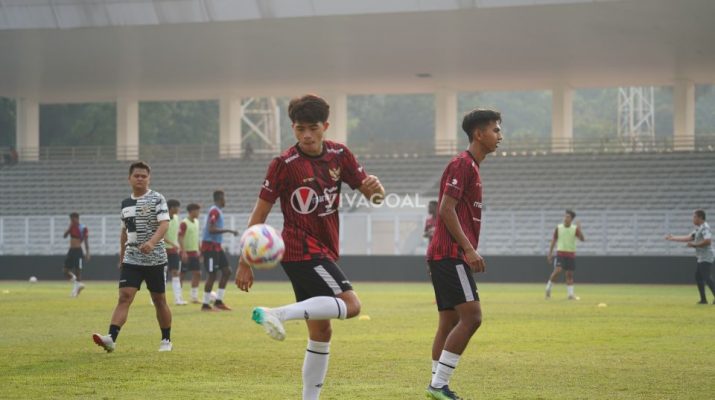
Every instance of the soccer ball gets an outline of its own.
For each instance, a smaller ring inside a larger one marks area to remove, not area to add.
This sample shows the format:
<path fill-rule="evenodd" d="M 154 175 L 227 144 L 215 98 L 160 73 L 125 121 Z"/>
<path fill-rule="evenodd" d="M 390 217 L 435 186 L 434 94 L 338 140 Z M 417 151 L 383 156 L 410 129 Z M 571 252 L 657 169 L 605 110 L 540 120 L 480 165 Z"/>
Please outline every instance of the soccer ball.
<path fill-rule="evenodd" d="M 29 282 L 32 283 L 36 283 L 38 280 L 35 276 L 31 276 L 29 279 Z"/>
<path fill-rule="evenodd" d="M 241 257 L 252 267 L 258 269 L 269 269 L 275 267 L 281 260 L 285 250 L 284 242 L 281 237 L 274 228 L 266 224 L 257 224 L 248 228 L 243 234 L 240 241 L 241 251 Z"/>

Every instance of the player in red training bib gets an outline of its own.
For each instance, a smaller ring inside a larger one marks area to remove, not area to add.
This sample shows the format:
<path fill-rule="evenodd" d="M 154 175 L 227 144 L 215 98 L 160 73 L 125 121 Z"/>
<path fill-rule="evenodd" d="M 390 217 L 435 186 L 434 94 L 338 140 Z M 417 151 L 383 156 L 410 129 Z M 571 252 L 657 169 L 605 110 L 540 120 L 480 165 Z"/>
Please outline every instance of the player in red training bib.
<path fill-rule="evenodd" d="M 285 337 L 284 320 L 305 320 L 309 331 L 309 338 L 303 366 L 303 399 L 318 399 L 327 370 L 331 335 L 331 319 L 351 318 L 359 315 L 361 304 L 349 281 L 336 263 L 339 255 L 339 208 L 341 187 L 344 182 L 352 189 L 357 189 L 373 203 L 380 203 L 384 198 L 384 189 L 377 177 L 367 174 L 346 145 L 322 139 L 328 127 L 329 105 L 319 96 L 308 94 L 290 101 L 288 111 L 297 143 L 272 160 L 256 204 L 249 221 L 249 226 L 264 223 L 275 201 L 279 198 L 284 220 L 282 235 L 286 246 L 282 266 L 291 281 L 297 303 L 275 308 L 256 307 L 252 317 L 256 323 L 261 324 L 272 338 L 282 341 Z M 241 290 L 248 291 L 253 283 L 253 273 L 249 265 L 241 258 L 235 283 Z"/>
<path fill-rule="evenodd" d="M 472 272 L 483 272 L 486 264 L 477 251 L 481 224 L 482 198 L 482 187 L 479 169 L 487 154 L 494 152 L 502 139 L 500 112 L 477 109 L 465 115 L 462 126 L 469 139 L 468 149 L 454 157 L 447 166 L 441 177 L 436 227 L 427 252 L 427 258 L 439 313 L 439 322 L 432 349 L 432 379 L 426 393 L 434 399 L 455 399 L 460 398 L 447 386 L 461 355 L 481 323 L 481 307 Z"/>

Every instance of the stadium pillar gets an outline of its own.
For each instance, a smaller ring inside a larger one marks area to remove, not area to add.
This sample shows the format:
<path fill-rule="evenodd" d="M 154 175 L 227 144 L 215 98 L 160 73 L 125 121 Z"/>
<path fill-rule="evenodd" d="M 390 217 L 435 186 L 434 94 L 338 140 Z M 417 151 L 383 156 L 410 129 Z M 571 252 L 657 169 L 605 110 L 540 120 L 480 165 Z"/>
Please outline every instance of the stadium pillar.
<path fill-rule="evenodd" d="M 139 105 L 137 100 L 125 98 L 118 98 L 116 102 L 117 113 L 116 132 L 116 146 L 117 144 L 116 154 L 117 160 L 123 160 L 130 161 L 139 159 Z"/>
<path fill-rule="evenodd" d="M 695 86 L 692 81 L 684 80 L 679 80 L 675 82 L 674 93 L 674 128 L 673 149 L 679 151 L 689 151 L 694 150 L 695 144 Z"/>
<path fill-rule="evenodd" d="M 16 99 L 16 145 L 20 161 L 37 161 L 39 157 L 39 103 L 34 100 L 21 98 Z"/>
<path fill-rule="evenodd" d="M 565 85 L 555 87 L 552 91 L 552 130 L 551 151 L 555 153 L 564 153 L 573 151 L 573 90 Z"/>
<path fill-rule="evenodd" d="M 219 158 L 236 158 L 240 157 L 242 149 L 242 119 L 243 115 L 242 102 L 242 98 L 232 95 L 222 96 L 219 102 Z"/>
<path fill-rule="evenodd" d="M 443 155 L 448 154 L 455 154 L 457 147 L 457 136 L 458 132 L 457 123 L 457 114 L 458 110 L 457 97 L 457 93 L 453 91 L 440 91 L 435 94 L 435 140 L 434 147 L 435 153 Z"/>
<path fill-rule="evenodd" d="M 347 98 L 347 94 L 329 94 L 324 97 L 330 106 L 330 117 L 329 115 L 330 126 L 327 138 L 343 144 L 347 144 L 348 136 L 348 127 L 347 123 L 348 119 Z"/>

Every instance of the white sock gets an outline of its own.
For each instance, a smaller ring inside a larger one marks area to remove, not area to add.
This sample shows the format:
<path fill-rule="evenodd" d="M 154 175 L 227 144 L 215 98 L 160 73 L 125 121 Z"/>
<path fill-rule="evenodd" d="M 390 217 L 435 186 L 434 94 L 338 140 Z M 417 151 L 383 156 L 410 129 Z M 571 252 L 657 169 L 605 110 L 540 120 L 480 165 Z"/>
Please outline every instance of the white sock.
<path fill-rule="evenodd" d="M 79 287 L 81 283 L 80 281 L 75 280 L 73 284 L 73 290 L 75 290 L 76 291 Z"/>
<path fill-rule="evenodd" d="M 339 319 L 345 319 L 347 316 L 347 307 L 344 301 L 340 298 L 325 296 L 319 296 L 305 300 L 301 302 L 288 305 L 281 307 L 271 309 L 278 317 L 281 321 L 292 320 L 316 320 Z"/>
<path fill-rule="evenodd" d="M 181 300 L 182 295 L 180 278 L 178 277 L 172 277 L 172 287 L 175 301 L 177 301 Z"/>
<path fill-rule="evenodd" d="M 567 288 L 567 292 L 569 296 L 573 296 L 574 294 L 574 286 L 572 285 L 568 285 Z"/>
<path fill-rule="evenodd" d="M 198 287 L 192 287 L 190 291 L 191 298 L 194 299 L 198 299 Z"/>
<path fill-rule="evenodd" d="M 551 290 L 553 286 L 553 284 L 551 280 L 549 280 L 546 285 L 546 290 Z"/>
<path fill-rule="evenodd" d="M 443 350 L 441 354 L 436 372 L 432 379 L 431 386 L 435 388 L 441 388 L 449 383 L 449 381 L 457 365 L 460 358 L 460 355 Z"/>
<path fill-rule="evenodd" d="M 210 304 L 211 297 L 210 292 L 204 292 L 204 295 L 203 304 L 207 305 Z"/>
<path fill-rule="evenodd" d="M 308 340 L 308 345 L 306 351 L 302 370 L 303 384 L 303 400 L 318 400 L 324 381 L 327 372 L 329 357 L 330 342 L 320 342 Z"/>
<path fill-rule="evenodd" d="M 220 289 L 219 287 L 217 294 L 217 300 L 221 300 L 222 301 L 224 297 L 225 289 Z"/>
<path fill-rule="evenodd" d="M 439 361 L 437 360 L 432 360 L 432 375 L 434 376 L 436 373 L 437 368 L 439 364 Z"/>

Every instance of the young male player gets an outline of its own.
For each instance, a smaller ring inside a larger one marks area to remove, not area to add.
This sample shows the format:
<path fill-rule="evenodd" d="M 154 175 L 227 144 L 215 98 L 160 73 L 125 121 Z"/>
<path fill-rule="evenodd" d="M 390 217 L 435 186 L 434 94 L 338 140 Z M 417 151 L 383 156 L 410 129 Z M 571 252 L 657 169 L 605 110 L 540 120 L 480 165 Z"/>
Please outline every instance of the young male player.
<path fill-rule="evenodd" d="M 63 238 L 70 236 L 70 246 L 64 264 L 63 271 L 65 275 L 73 284 L 73 288 L 71 292 L 71 297 L 77 297 L 85 287 L 81 280 L 81 274 L 83 266 L 83 260 L 89 261 L 91 259 L 88 241 L 88 229 L 85 225 L 80 223 L 80 215 L 76 212 L 70 213 L 70 225 L 64 233 Z M 85 247 L 85 252 L 82 251 L 82 242 Z"/>
<path fill-rule="evenodd" d="M 219 283 L 219 289 L 213 306 L 217 309 L 227 311 L 232 310 L 223 301 L 226 285 L 230 277 L 231 273 L 227 258 L 222 246 L 223 236 L 224 233 L 232 233 L 235 237 L 238 233 L 236 230 L 224 229 L 224 219 L 222 210 L 225 206 L 225 192 L 218 190 L 213 193 L 214 204 L 209 210 L 205 226 L 202 237 L 202 244 L 201 249 L 204 259 L 204 266 L 207 271 L 207 278 L 205 284 L 202 311 L 215 311 L 210 304 L 212 288 L 217 276 L 217 271 L 221 269 L 221 277 Z"/>
<path fill-rule="evenodd" d="M 190 296 L 192 304 L 199 304 L 198 293 L 198 288 L 201 276 L 200 265 L 200 234 L 199 219 L 200 205 L 192 203 L 187 206 L 188 215 L 180 224 L 178 236 L 181 250 L 182 270 L 185 265 L 187 270 L 191 272 L 191 287 Z"/>
<path fill-rule="evenodd" d="M 173 350 L 170 337 L 172 317 L 165 296 L 165 270 L 167 258 L 163 239 L 168 228 L 169 214 L 165 198 L 159 193 L 149 189 L 151 167 L 140 161 L 130 165 L 128 182 L 132 188 L 131 196 L 122 201 L 121 211 L 119 299 L 112 316 L 108 335 L 93 334 L 93 341 L 107 352 L 113 352 L 120 329 L 126 322 L 129 308 L 144 280 L 153 302 L 162 337 L 159 348 L 160 352 Z"/>
<path fill-rule="evenodd" d="M 172 290 L 174 297 L 174 301 L 176 305 L 187 305 L 182 296 L 182 281 L 184 273 L 181 261 L 179 239 L 179 226 L 180 224 L 178 212 L 179 212 L 180 202 L 171 198 L 167 203 L 169 211 L 169 226 L 164 238 L 168 261 L 168 268 L 171 273 L 172 285 Z"/>
<path fill-rule="evenodd" d="M 576 238 L 583 242 L 585 238 L 582 232 L 580 222 L 573 223 L 576 216 L 575 212 L 571 210 L 566 210 L 563 223 L 558 225 L 553 234 L 547 258 L 549 265 L 554 265 L 554 269 L 547 283 L 545 293 L 545 298 L 550 300 L 553 283 L 562 271 L 566 271 L 567 291 L 569 300 L 579 300 L 574 291 L 574 280 L 576 248 Z M 557 249 L 557 256 L 555 262 L 553 258 L 553 250 L 555 245 Z"/>
<path fill-rule="evenodd" d="M 481 224 L 482 188 L 479 169 L 487 154 L 494 152 L 502 139 L 500 113 L 492 110 L 475 109 L 464 116 L 462 127 L 469 140 L 469 148 L 452 159 L 443 173 L 440 184 L 439 203 L 435 232 L 427 251 L 427 258 L 439 313 L 439 321 L 432 348 L 432 379 L 427 388 L 427 395 L 434 399 L 456 399 L 460 398 L 447 386 L 463 352 L 482 321 L 480 302 L 472 272 L 483 272 L 486 264 L 477 251 Z"/>
<path fill-rule="evenodd" d="M 700 296 L 700 301 L 696 304 L 707 304 L 705 289 L 705 284 L 709 287 L 715 299 L 715 284 L 712 278 L 711 273 L 711 268 L 715 258 L 712 246 L 712 235 L 711 230 L 706 220 L 705 210 L 699 209 L 694 211 L 693 216 L 693 222 L 695 229 L 690 235 L 684 236 L 674 236 L 671 234 L 667 235 L 665 239 L 670 241 L 687 243 L 687 246 L 695 249 L 697 261 L 695 276 L 696 282 Z"/>
<path fill-rule="evenodd" d="M 377 177 L 367 174 L 346 146 L 323 138 L 328 127 L 329 105 L 319 96 L 308 94 L 290 101 L 288 111 L 297 144 L 285 151 L 271 162 L 256 204 L 249 221 L 249 226 L 265 222 L 274 203 L 279 197 L 284 220 L 282 236 L 286 245 L 282 265 L 292 284 L 297 302 L 277 308 L 258 307 L 254 309 L 252 318 L 256 323 L 261 324 L 272 338 L 283 341 L 285 334 L 283 322 L 289 320 L 306 320 L 309 337 L 302 370 L 303 384 L 303 399 L 318 399 L 327 372 L 331 334 L 331 319 L 352 318 L 360 313 L 360 302 L 349 281 L 336 263 L 339 250 L 339 225 L 338 208 L 342 182 L 357 190 L 374 203 L 380 203 L 384 197 L 384 190 Z M 242 291 L 248 291 L 253 283 L 253 271 L 241 258 L 235 283 Z"/>

